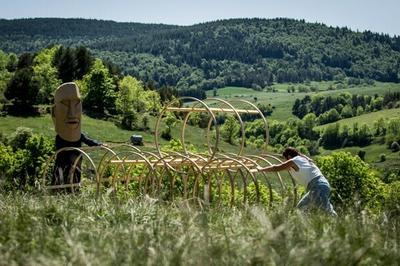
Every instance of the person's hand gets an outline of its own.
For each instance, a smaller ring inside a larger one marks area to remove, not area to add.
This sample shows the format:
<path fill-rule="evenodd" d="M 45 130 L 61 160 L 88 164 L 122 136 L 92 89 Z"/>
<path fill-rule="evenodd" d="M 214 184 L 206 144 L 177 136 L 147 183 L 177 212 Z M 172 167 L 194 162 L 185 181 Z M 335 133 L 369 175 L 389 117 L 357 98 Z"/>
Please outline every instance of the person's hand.
<path fill-rule="evenodd" d="M 102 143 L 101 146 L 106 147 L 108 147 L 108 144 L 106 143 Z"/>

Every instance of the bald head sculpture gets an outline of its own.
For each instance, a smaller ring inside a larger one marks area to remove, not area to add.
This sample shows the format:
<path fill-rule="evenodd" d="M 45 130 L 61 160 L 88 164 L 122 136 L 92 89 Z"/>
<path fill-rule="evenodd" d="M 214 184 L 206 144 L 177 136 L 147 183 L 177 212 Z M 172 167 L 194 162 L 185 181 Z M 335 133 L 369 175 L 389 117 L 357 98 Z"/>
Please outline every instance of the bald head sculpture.
<path fill-rule="evenodd" d="M 67 141 L 74 142 L 80 140 L 81 136 L 81 125 L 82 105 L 81 98 L 78 86 L 73 82 L 69 82 L 61 85 L 56 89 L 54 99 L 54 106 L 52 112 L 52 117 L 56 132 L 63 139 Z"/>

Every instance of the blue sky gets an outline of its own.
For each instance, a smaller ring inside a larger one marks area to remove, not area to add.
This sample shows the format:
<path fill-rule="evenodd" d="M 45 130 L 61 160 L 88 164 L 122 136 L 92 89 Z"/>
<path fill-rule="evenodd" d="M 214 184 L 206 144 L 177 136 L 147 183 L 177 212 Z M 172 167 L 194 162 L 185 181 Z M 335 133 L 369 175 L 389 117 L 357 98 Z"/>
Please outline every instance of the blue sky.
<path fill-rule="evenodd" d="M 55 17 L 63 17 L 67 18 L 74 17 L 103 19 L 128 22 L 156 23 L 188 25 L 220 19 L 249 17 L 270 18 L 282 17 L 304 19 L 309 22 L 320 22 L 334 26 L 346 26 L 354 30 L 369 30 L 376 32 L 400 35 L 400 0 L 394 0 L 309 0 L 196 0 L 107 0 L 13 0 L 9 1 L 0 0 L 0 18 Z"/>

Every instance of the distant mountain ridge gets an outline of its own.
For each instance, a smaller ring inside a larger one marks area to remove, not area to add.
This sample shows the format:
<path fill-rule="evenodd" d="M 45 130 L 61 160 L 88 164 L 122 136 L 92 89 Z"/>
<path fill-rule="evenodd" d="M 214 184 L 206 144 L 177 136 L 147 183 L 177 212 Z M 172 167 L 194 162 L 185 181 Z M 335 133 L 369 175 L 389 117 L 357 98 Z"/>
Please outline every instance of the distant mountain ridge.
<path fill-rule="evenodd" d="M 400 37 L 369 32 L 355 32 L 345 28 L 331 27 L 318 23 L 307 23 L 303 20 L 285 19 L 233 19 L 216 21 L 187 26 L 181 26 L 157 24 L 127 23 L 87 19 L 38 18 L 32 19 L 0 20 L 0 49 L 14 53 L 33 52 L 52 44 L 61 44 L 67 46 L 85 46 L 91 49 L 95 54 L 120 66 L 122 70 L 156 86 L 173 86 L 178 88 L 207 89 L 229 85 L 262 88 L 273 82 L 302 82 L 308 80 L 330 80 L 339 76 L 395 82 L 400 82 Z"/>
<path fill-rule="evenodd" d="M 24 19 L 16 19 L 12 20 L 0 19 L 0 36 L 15 36 L 20 34 L 34 36 L 51 36 L 56 37 L 79 36 L 85 36 L 98 37 L 110 35 L 115 36 L 121 36 L 138 33 L 146 33 L 146 31 L 156 30 L 160 30 L 179 27 L 170 25 L 158 24 L 128 23 L 118 22 L 107 20 L 72 18 L 28 18 Z"/>

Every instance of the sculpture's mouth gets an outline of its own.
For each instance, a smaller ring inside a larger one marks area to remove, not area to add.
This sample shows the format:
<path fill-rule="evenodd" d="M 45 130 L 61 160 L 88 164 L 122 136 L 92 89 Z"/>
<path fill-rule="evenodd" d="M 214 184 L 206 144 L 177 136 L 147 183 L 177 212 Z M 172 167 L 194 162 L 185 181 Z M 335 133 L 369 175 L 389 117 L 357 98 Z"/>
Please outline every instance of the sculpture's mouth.
<path fill-rule="evenodd" d="M 65 123 L 66 123 L 68 127 L 72 128 L 76 128 L 78 127 L 80 122 L 79 119 L 68 119 L 70 120 L 66 120 Z"/>

